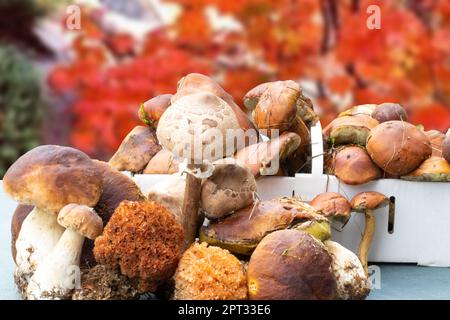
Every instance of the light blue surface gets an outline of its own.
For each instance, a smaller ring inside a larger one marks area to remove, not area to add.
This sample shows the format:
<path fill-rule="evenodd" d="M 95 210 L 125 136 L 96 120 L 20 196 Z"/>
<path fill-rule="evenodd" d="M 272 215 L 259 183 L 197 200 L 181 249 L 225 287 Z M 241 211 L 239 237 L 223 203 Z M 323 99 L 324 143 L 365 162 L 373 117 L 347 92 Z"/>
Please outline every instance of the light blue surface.
<path fill-rule="evenodd" d="M 384 264 L 378 264 L 381 269 L 381 289 L 373 289 L 368 299 L 450 299 L 450 268 L 419 267 L 411 265 Z M 11 217 L 17 204 L 4 194 L 1 180 L 0 182 L 0 208 L 1 212 L 0 217 L 0 300 L 4 300 L 21 299 L 15 286 L 13 279 L 14 264 L 11 254 L 11 240 L 10 225 Z"/>

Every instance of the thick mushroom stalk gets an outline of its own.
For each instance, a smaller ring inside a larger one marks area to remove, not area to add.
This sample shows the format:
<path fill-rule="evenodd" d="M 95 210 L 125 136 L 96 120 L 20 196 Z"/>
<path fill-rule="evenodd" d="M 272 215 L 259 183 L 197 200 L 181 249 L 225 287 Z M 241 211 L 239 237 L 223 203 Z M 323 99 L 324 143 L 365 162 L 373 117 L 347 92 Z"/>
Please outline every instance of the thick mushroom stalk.
<path fill-rule="evenodd" d="M 190 244 L 194 242 L 196 236 L 198 224 L 198 212 L 200 203 L 201 189 L 201 181 L 203 180 L 197 178 L 192 174 L 188 172 L 186 175 L 186 183 L 183 206 L 182 211 L 184 219 L 183 220 L 183 226 L 185 233 L 185 243 L 184 248 L 188 248 Z M 193 164 L 188 164 L 187 168 L 190 170 L 195 170 L 196 166 Z"/>
<path fill-rule="evenodd" d="M 368 276 L 368 256 L 370 248 L 372 243 L 376 225 L 375 220 L 375 210 L 384 207 L 388 205 L 389 201 L 387 197 L 380 193 L 376 192 L 361 192 L 354 197 L 351 202 L 352 207 L 353 211 L 365 214 L 365 227 L 363 235 L 360 243 L 358 252 L 358 256 L 363 266 L 366 276 Z"/>
<path fill-rule="evenodd" d="M 80 258 L 85 237 L 94 239 L 101 233 L 103 226 L 101 218 L 90 207 L 73 204 L 70 204 L 62 208 L 58 216 L 58 223 L 67 228 L 50 254 L 39 264 L 28 285 L 26 293 L 26 298 L 32 300 L 44 300 L 63 299 L 67 297 L 75 287 L 76 281 L 75 277 L 79 276 L 79 268 Z"/>

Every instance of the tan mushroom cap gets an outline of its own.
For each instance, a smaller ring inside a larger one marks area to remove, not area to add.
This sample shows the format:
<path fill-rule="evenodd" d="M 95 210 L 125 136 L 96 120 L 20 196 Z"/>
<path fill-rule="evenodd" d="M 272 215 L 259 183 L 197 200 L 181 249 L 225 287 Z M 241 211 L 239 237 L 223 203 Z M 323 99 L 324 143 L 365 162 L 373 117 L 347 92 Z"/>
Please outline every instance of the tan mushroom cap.
<path fill-rule="evenodd" d="M 179 168 L 180 160 L 176 158 L 172 152 L 166 149 L 162 149 L 156 154 L 152 158 L 148 163 L 146 167 L 143 172 L 145 174 L 172 174 L 178 172 Z"/>
<path fill-rule="evenodd" d="M 93 207 L 98 201 L 102 192 L 103 182 L 102 176 L 93 161 L 84 153 L 74 148 L 51 145 L 44 145 L 35 148 L 23 155 L 9 168 L 4 177 L 3 183 L 4 191 L 17 201 L 24 204 L 34 205 L 42 209 L 56 214 L 66 205 L 70 203 L 78 203 Z"/>
<path fill-rule="evenodd" d="M 340 113 L 338 117 L 351 116 L 359 115 L 363 114 L 364 115 L 371 116 L 377 105 L 375 104 L 364 104 L 362 105 L 358 105 L 351 107 L 344 111 Z"/>
<path fill-rule="evenodd" d="M 389 203 L 389 199 L 384 195 L 378 192 L 372 191 L 368 192 L 362 192 L 355 195 L 351 201 L 352 209 L 357 212 L 363 213 L 367 210 L 375 210 L 387 206 Z"/>
<path fill-rule="evenodd" d="M 84 205 L 73 204 L 69 204 L 62 208 L 58 215 L 58 223 L 67 229 L 73 230 L 83 236 L 93 240 L 101 234 L 103 229 L 103 224 L 102 220 L 93 209 L 89 207 Z"/>
<path fill-rule="evenodd" d="M 446 161 L 450 163 L 450 129 L 449 129 L 446 134 L 446 136 L 443 143 L 442 151 L 442 155 Z"/>
<path fill-rule="evenodd" d="M 443 156 L 443 148 L 444 142 L 446 135 L 443 133 L 437 130 L 430 130 L 424 132 L 430 142 L 432 149 L 432 156 L 441 157 Z"/>
<path fill-rule="evenodd" d="M 424 161 L 417 169 L 410 173 L 405 176 L 400 177 L 405 180 L 420 181 L 443 182 L 450 182 L 450 165 L 444 158 L 440 157 L 431 157 Z"/>
<path fill-rule="evenodd" d="M 350 217 L 352 208 L 350 203 L 345 197 L 338 193 L 332 192 L 326 192 L 318 195 L 312 200 L 311 199 L 310 205 L 320 212 L 320 213 L 326 217 L 333 217 L 347 219 Z"/>

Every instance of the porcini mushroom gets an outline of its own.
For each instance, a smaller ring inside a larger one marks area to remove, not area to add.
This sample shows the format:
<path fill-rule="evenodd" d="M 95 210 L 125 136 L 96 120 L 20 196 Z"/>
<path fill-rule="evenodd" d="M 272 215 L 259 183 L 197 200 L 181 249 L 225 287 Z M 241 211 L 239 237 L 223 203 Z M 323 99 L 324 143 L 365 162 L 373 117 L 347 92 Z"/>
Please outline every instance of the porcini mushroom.
<path fill-rule="evenodd" d="M 376 223 L 375 222 L 375 210 L 387 206 L 389 203 L 389 199 L 381 193 L 375 192 L 362 192 L 355 195 L 351 201 L 352 209 L 356 212 L 365 214 L 365 227 L 363 235 L 359 246 L 358 255 L 361 262 L 365 271 L 366 277 L 368 274 L 368 263 L 367 261 L 368 255 L 373 238 L 375 230 Z"/>
<path fill-rule="evenodd" d="M 324 245 L 318 240 L 304 232 L 295 230 L 280 230 L 267 235 L 257 246 L 250 259 L 247 274 L 247 279 L 249 298 L 253 300 L 332 300 L 337 298 L 337 283 L 332 268 L 332 260 Z"/>
<path fill-rule="evenodd" d="M 442 155 L 445 160 L 449 163 L 450 163 L 450 129 L 449 129 L 446 134 L 446 137 L 443 144 L 442 151 Z"/>
<path fill-rule="evenodd" d="M 315 208 L 318 212 L 326 217 L 331 220 L 335 220 L 340 221 L 344 223 L 350 218 L 352 208 L 350 203 L 345 197 L 338 193 L 332 192 L 326 192 L 318 195 L 313 199 L 311 200 L 310 205 Z"/>
<path fill-rule="evenodd" d="M 252 204 L 255 198 L 256 186 L 256 182 L 252 173 L 245 167 L 240 165 L 234 159 L 220 160 L 214 163 L 214 173 L 203 182 L 201 193 L 201 207 L 208 219 L 218 219 L 228 214 Z"/>
<path fill-rule="evenodd" d="M 450 182 L 450 165 L 444 158 L 440 157 L 430 157 L 421 164 L 417 169 L 410 173 L 400 178 L 404 180 L 417 181 L 442 182 Z"/>
<path fill-rule="evenodd" d="M 404 175 L 414 170 L 426 159 L 431 156 L 432 150 L 430 143 L 425 134 L 413 125 L 404 121 L 389 121 L 380 124 L 372 130 L 367 141 L 367 151 L 374 162 L 383 170 L 392 175 Z"/>
<path fill-rule="evenodd" d="M 377 105 L 371 115 L 375 119 L 380 123 L 396 120 L 403 121 L 408 121 L 408 116 L 406 111 L 401 105 L 394 103 L 384 103 Z"/>
<path fill-rule="evenodd" d="M 355 144 L 365 146 L 366 142 L 371 130 L 379 124 L 378 121 L 364 114 L 360 114 L 352 116 L 345 116 L 334 119 L 327 127 L 323 129 L 323 134 L 326 140 L 331 141 L 333 145 L 337 146 L 338 145 Z"/>
<path fill-rule="evenodd" d="M 16 243 L 16 262 L 17 266 L 15 275 L 17 285 L 26 283 L 40 262 L 51 252 L 65 230 L 57 222 L 57 214 L 65 205 L 75 202 L 92 207 L 98 202 L 102 190 L 103 180 L 92 160 L 82 152 L 72 148 L 49 145 L 45 145 L 33 149 L 18 159 L 8 170 L 4 177 L 3 184 L 5 192 L 17 201 L 24 204 L 34 205 L 33 211 L 29 213 L 23 222 Z"/>
<path fill-rule="evenodd" d="M 162 115 L 165 111 L 170 105 L 171 97 L 172 99 L 172 94 L 163 94 L 152 98 L 145 102 L 141 105 L 139 110 L 138 115 L 141 121 L 146 124 L 152 128 L 156 128 L 159 120 Z"/>
<path fill-rule="evenodd" d="M 443 133 L 437 130 L 430 130 L 424 132 L 430 142 L 432 149 L 432 156 L 441 157 L 443 156 L 442 153 L 443 146 L 446 135 Z"/>
<path fill-rule="evenodd" d="M 31 300 L 54 299 L 63 299 L 67 297 L 75 287 L 76 276 L 77 276 L 75 268 L 79 269 L 80 258 L 85 237 L 93 240 L 102 233 L 103 225 L 101 218 L 97 215 L 93 209 L 83 205 L 69 204 L 62 208 L 58 215 L 58 223 L 66 229 L 51 253 L 40 262 L 27 287 L 26 298 Z"/>

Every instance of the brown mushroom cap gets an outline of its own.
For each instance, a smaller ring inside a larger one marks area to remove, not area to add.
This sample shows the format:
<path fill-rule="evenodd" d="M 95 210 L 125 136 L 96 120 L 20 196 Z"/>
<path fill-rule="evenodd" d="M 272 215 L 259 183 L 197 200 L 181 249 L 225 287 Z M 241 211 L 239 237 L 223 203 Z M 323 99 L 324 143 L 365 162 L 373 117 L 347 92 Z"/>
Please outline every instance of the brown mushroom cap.
<path fill-rule="evenodd" d="M 114 168 L 120 171 L 129 171 L 135 173 L 143 170 L 154 155 L 161 150 L 155 135 L 154 129 L 144 126 L 137 126 L 130 131 L 121 144 L 116 152 L 109 161 L 109 164 Z"/>
<path fill-rule="evenodd" d="M 293 230 L 281 230 L 272 233 L 265 237 L 256 248 L 250 259 L 247 279 L 250 299 L 263 300 L 329 300 L 337 298 L 337 283 L 331 268 L 332 260 L 323 244 L 305 232 Z"/>
<path fill-rule="evenodd" d="M 414 170 L 426 159 L 431 156 L 432 150 L 430 143 L 425 134 L 413 125 L 403 121 L 389 121 L 381 124 L 372 130 L 367 143 L 367 151 L 374 162 L 382 169 L 388 173 L 394 175 L 404 175 Z"/>
<path fill-rule="evenodd" d="M 268 82 L 260 84 L 249 91 L 247 92 L 243 98 L 243 102 L 245 106 L 249 111 L 254 110 L 261 96 L 264 92 L 272 83 L 273 82 Z"/>
<path fill-rule="evenodd" d="M 400 177 L 405 180 L 418 181 L 444 182 L 450 182 L 450 165 L 444 158 L 440 157 L 431 157 L 424 161 L 417 169 L 410 173 L 405 176 Z"/>
<path fill-rule="evenodd" d="M 425 131 L 424 134 L 426 135 L 430 142 L 432 149 L 432 156 L 441 157 L 443 156 L 442 153 L 443 146 L 446 135 L 443 133 L 437 130 L 428 130 L 430 131 Z"/>
<path fill-rule="evenodd" d="M 163 94 L 152 98 L 147 101 L 141 105 L 138 115 L 141 121 L 150 126 L 156 128 L 159 120 L 162 115 L 169 106 L 172 98 L 172 94 Z"/>
<path fill-rule="evenodd" d="M 9 168 L 4 177 L 3 183 L 4 191 L 17 201 L 24 204 L 34 205 L 49 212 L 58 213 L 61 208 L 70 203 L 78 203 L 93 207 L 99 200 L 103 185 L 102 178 L 93 162 L 86 154 L 73 148 L 50 145 L 43 145 L 35 148 L 23 155 Z"/>
<path fill-rule="evenodd" d="M 334 174 L 343 182 L 349 185 L 357 185 L 369 182 L 380 177 L 381 173 L 380 169 L 375 165 L 365 149 L 358 146 L 345 146 L 337 151 L 334 161 Z"/>
<path fill-rule="evenodd" d="M 446 161 L 450 163 L 450 128 L 446 135 L 446 137 L 443 144 L 442 151 L 442 155 Z"/>
<path fill-rule="evenodd" d="M 318 195 L 313 199 L 311 200 L 310 205 L 320 212 L 323 216 L 330 218 L 332 217 L 344 220 L 350 219 L 352 207 L 350 203 L 345 197 L 338 193 L 332 192 L 326 192 Z"/>
<path fill-rule="evenodd" d="M 203 182 L 201 193 L 201 207 L 204 211 L 206 216 L 211 219 L 215 219 L 220 218 L 234 211 L 245 207 L 253 203 L 255 197 L 256 187 L 256 182 L 252 173 L 246 167 L 239 165 L 234 159 L 230 159 L 215 164 L 215 168 L 213 174 Z"/>
<path fill-rule="evenodd" d="M 352 198 L 351 203 L 353 211 L 359 212 L 361 213 L 367 210 L 375 210 L 387 206 L 389 203 L 389 199 L 384 195 L 378 192 L 371 191 L 369 192 L 363 192 L 359 193 Z"/>
<path fill-rule="evenodd" d="M 378 125 L 378 121 L 374 119 L 369 116 L 363 114 L 359 114 L 354 116 L 347 116 L 339 117 L 333 120 L 323 131 L 324 136 L 334 142 L 334 145 L 356 144 L 364 146 L 366 145 L 367 137 L 369 136 L 371 129 Z"/>
<path fill-rule="evenodd" d="M 103 224 L 102 220 L 93 209 L 84 205 L 73 204 L 69 204 L 62 208 L 58 215 L 58 223 L 62 226 L 66 228 L 74 231 L 85 237 L 93 240 L 101 234 L 103 229 Z"/>
<path fill-rule="evenodd" d="M 389 121 L 397 120 L 404 121 L 408 121 L 408 116 L 406 111 L 401 105 L 394 103 L 383 103 L 376 106 L 371 116 L 375 119 L 381 123 Z"/>
<path fill-rule="evenodd" d="M 11 245 L 12 255 L 15 262 L 16 256 L 16 241 L 19 235 L 21 228 L 22 224 L 26 217 L 30 214 L 34 207 L 30 205 L 26 205 L 20 204 L 16 207 L 16 209 L 12 217 L 11 224 Z"/>
<path fill-rule="evenodd" d="M 179 168 L 180 161 L 176 158 L 172 152 L 164 148 L 154 155 L 147 165 L 143 172 L 145 174 L 172 174 L 178 172 Z"/>

